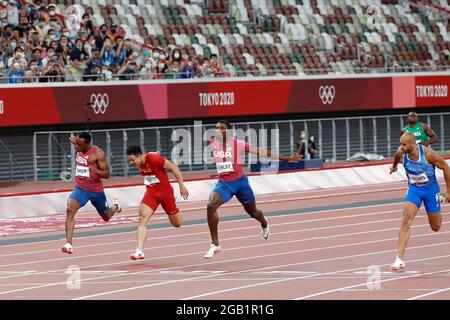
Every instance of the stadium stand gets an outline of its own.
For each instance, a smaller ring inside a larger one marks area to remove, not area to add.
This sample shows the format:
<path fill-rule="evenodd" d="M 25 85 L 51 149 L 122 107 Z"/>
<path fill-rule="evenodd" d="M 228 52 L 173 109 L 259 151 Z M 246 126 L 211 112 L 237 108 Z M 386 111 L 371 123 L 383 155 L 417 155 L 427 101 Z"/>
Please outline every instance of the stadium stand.
<path fill-rule="evenodd" d="M 172 79 L 202 77 L 237 77 L 241 76 L 342 74 L 392 72 L 441 71 L 450 69 L 449 5 L 447 0 L 420 1 L 384 0 L 131 0 L 49 0 L 24 1 L 4 0 L 0 4 L 0 68 L 3 83 L 151 79 Z"/>

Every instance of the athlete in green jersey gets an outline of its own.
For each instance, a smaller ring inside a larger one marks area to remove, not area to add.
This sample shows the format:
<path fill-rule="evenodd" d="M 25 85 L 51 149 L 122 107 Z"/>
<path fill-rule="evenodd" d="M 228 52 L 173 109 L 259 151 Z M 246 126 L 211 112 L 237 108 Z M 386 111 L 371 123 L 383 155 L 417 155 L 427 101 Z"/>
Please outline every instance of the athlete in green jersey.
<path fill-rule="evenodd" d="M 426 124 L 418 121 L 418 115 L 414 112 L 409 112 L 407 120 L 408 124 L 401 131 L 401 136 L 405 133 L 413 133 L 416 138 L 417 143 L 427 146 L 437 142 L 437 137 L 434 131 Z"/>

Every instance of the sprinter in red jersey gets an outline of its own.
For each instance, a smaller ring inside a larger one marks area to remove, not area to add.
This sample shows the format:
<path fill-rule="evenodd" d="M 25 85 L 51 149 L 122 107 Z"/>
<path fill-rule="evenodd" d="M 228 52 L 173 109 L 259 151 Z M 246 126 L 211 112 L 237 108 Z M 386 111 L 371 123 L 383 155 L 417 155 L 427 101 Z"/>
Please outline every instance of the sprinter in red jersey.
<path fill-rule="evenodd" d="M 107 179 L 110 175 L 110 170 L 103 151 L 96 146 L 91 145 L 91 134 L 84 132 L 69 138 L 74 145 L 77 152 L 76 158 L 75 179 L 75 187 L 68 200 L 66 214 L 66 233 L 67 243 L 60 248 L 63 253 L 73 254 L 72 240 L 75 221 L 74 217 L 77 211 L 84 206 L 90 201 L 104 221 L 108 221 L 116 212 L 120 212 L 121 208 L 119 203 L 115 198 L 113 201 L 113 206 L 109 208 L 101 179 Z"/>
<path fill-rule="evenodd" d="M 177 165 L 173 163 L 156 153 L 149 153 L 143 154 L 140 146 L 136 145 L 130 145 L 127 149 L 127 154 L 129 163 L 140 170 L 141 175 L 143 175 L 147 191 L 145 193 L 140 205 L 139 210 L 138 241 L 135 253 L 130 256 L 132 260 L 144 259 L 143 249 L 147 233 L 147 223 L 158 207 L 161 204 L 173 226 L 180 227 L 182 223 L 182 216 L 180 210 L 177 206 L 174 194 L 174 190 L 170 184 L 166 170 L 171 170 L 178 181 L 181 196 L 186 200 L 189 194 L 184 184 L 181 172 Z"/>

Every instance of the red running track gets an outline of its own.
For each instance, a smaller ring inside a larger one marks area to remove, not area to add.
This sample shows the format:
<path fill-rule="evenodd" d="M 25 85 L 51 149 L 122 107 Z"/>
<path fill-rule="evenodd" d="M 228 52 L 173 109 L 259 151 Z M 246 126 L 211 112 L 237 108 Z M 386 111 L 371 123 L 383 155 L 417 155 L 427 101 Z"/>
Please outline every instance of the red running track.
<path fill-rule="evenodd" d="M 205 218 L 204 203 L 185 204 L 184 208 L 184 220 L 202 222 L 180 228 L 151 228 L 145 250 L 146 260 L 135 262 L 128 259 L 135 246 L 136 231 L 74 238 L 75 254 L 70 256 L 58 252 L 64 240 L 38 241 L 29 243 L 0 246 L 0 299 L 169 299 L 173 300 L 212 299 L 238 300 L 245 299 L 259 300 L 296 299 L 450 299 L 450 234 L 448 218 L 450 211 L 448 204 L 443 206 L 443 227 L 436 233 L 430 230 L 425 212 L 421 209 L 414 222 L 406 254 L 407 270 L 401 273 L 392 273 L 387 270 L 396 255 L 397 236 L 402 214 L 402 202 L 386 203 L 392 199 L 402 199 L 406 185 L 398 183 L 348 189 L 344 188 L 258 197 L 259 207 L 270 214 L 271 237 L 268 241 L 261 240 L 258 223 L 251 219 L 222 221 L 218 228 L 223 250 L 210 260 L 202 258 L 210 243 L 209 233 Z M 218 211 L 221 217 L 246 217 L 239 205 L 234 201 Z M 0 239 L 20 239 L 55 234 L 65 237 L 61 230 L 43 233 L 8 236 Z M 136 222 L 85 228 L 82 231 L 115 229 L 127 226 L 135 228 Z M 348 204 L 347 208 L 317 211 L 319 207 Z M 158 215 L 151 222 L 154 226 L 167 220 L 164 215 Z M 128 210 L 120 215 L 131 217 L 136 215 L 135 210 Z M 379 201 L 378 205 L 353 205 L 369 201 Z M 74 282 L 76 274 L 72 270 L 79 270 L 79 282 Z M 293 210 L 288 214 L 273 214 L 283 210 Z"/>

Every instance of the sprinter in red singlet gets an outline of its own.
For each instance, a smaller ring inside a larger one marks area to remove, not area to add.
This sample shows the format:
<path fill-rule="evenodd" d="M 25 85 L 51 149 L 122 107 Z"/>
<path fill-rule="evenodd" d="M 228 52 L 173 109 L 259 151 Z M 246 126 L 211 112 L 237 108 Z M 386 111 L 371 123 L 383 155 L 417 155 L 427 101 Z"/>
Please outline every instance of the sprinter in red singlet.
<path fill-rule="evenodd" d="M 174 227 L 180 227 L 182 223 L 182 216 L 180 210 L 177 206 L 174 194 L 174 190 L 170 184 L 166 170 L 171 170 L 178 182 L 181 196 L 186 200 L 189 194 L 184 184 L 182 175 L 178 166 L 157 153 L 147 153 L 143 154 L 141 147 L 137 145 L 130 145 L 127 149 L 127 154 L 129 163 L 140 170 L 141 175 L 144 176 L 144 183 L 146 186 L 146 191 L 140 205 L 139 210 L 138 241 L 136 251 L 131 256 L 132 260 L 144 259 L 143 249 L 147 233 L 147 224 L 160 203 L 168 216 L 169 220 Z"/>
<path fill-rule="evenodd" d="M 75 186 L 73 191 L 70 195 L 67 203 L 66 232 L 67 243 L 60 248 L 63 253 L 73 254 L 72 240 L 75 222 L 74 218 L 77 211 L 89 201 L 90 201 L 104 221 L 108 221 L 115 213 L 121 211 L 121 207 L 118 201 L 114 198 L 112 207 L 108 206 L 101 179 L 107 179 L 110 175 L 110 169 L 105 157 L 105 153 L 99 148 L 90 144 L 92 139 L 90 133 L 84 132 L 69 138 L 74 145 L 77 152 L 76 159 L 75 182 Z"/>

